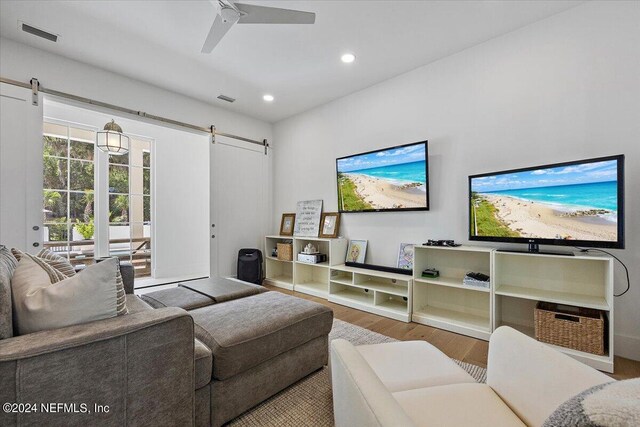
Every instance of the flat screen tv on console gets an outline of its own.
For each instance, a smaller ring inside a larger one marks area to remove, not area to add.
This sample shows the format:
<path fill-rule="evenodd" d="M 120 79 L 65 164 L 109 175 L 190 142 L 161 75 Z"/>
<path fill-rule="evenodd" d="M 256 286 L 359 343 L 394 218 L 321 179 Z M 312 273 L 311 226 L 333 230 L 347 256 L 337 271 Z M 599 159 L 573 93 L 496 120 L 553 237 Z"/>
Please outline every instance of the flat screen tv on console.
<path fill-rule="evenodd" d="M 624 155 L 606 157 L 470 176 L 469 183 L 470 240 L 519 243 L 528 243 L 530 251 L 537 252 L 539 244 L 612 248 L 624 249 Z"/>
<path fill-rule="evenodd" d="M 428 145 L 427 141 L 415 143 L 397 146 L 340 158 L 336 159 L 338 199 L 338 207 L 340 212 L 367 212 L 429 210 L 428 169 Z"/>

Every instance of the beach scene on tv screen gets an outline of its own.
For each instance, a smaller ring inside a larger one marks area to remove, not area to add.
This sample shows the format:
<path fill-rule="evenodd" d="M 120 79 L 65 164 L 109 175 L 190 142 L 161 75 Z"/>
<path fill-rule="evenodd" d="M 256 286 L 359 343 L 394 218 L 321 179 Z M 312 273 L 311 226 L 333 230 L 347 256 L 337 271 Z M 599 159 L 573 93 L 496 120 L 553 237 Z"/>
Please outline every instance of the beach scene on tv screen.
<path fill-rule="evenodd" d="M 358 155 L 337 160 L 338 179 L 338 203 L 341 211 L 354 211 L 394 209 L 427 208 L 426 144 L 422 143 L 402 147 L 398 147 L 367 154 Z"/>
<path fill-rule="evenodd" d="M 617 160 L 611 160 L 540 169 L 472 178 L 471 185 L 471 236 L 537 238 L 571 240 L 606 241 L 611 242 L 617 241 L 618 202 L 617 195 Z"/>

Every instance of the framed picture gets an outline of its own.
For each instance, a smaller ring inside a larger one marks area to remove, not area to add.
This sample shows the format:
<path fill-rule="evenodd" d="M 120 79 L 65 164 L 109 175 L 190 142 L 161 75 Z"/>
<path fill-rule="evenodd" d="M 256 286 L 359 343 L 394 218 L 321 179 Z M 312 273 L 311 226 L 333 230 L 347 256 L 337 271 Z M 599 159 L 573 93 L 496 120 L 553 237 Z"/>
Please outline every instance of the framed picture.
<path fill-rule="evenodd" d="M 340 217 L 340 213 L 336 212 L 331 212 L 327 213 L 322 213 L 321 221 L 321 225 L 319 237 L 326 238 L 334 238 L 338 237 L 339 229 Z"/>
<path fill-rule="evenodd" d="M 280 235 L 287 236 L 292 236 L 293 234 L 296 213 L 284 213 L 282 216 L 280 230 Z"/>
<path fill-rule="evenodd" d="M 400 246 L 397 263 L 397 267 L 401 269 L 412 270 L 414 262 L 414 244 L 408 243 L 401 243 Z"/>
<path fill-rule="evenodd" d="M 364 263 L 365 261 L 367 245 L 367 240 L 350 240 L 347 251 L 346 262 Z"/>
<path fill-rule="evenodd" d="M 320 230 L 320 224 L 323 200 L 316 200 L 298 201 L 294 225 L 294 231 L 293 235 L 299 237 L 318 237 Z"/>

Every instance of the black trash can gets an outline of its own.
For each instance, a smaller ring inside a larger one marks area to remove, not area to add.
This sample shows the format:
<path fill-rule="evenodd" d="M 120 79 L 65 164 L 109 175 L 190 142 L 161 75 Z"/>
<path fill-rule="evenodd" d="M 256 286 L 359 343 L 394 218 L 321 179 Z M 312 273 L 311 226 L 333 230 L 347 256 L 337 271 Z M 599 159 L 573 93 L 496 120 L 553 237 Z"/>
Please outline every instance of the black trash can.
<path fill-rule="evenodd" d="M 237 279 L 255 284 L 262 285 L 263 277 L 263 261 L 262 252 L 258 249 L 246 248 L 244 249 L 240 249 L 238 254 L 237 269 Z"/>

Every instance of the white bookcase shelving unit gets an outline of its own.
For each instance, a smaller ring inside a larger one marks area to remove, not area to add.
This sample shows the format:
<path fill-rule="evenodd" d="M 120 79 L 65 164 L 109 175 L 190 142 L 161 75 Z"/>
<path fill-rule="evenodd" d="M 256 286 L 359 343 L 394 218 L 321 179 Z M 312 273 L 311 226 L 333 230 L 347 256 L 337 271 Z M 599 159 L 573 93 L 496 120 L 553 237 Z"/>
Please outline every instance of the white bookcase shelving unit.
<path fill-rule="evenodd" d="M 412 321 L 487 340 L 492 332 L 492 289 L 463 285 L 463 279 L 467 272 L 480 272 L 493 277 L 493 249 L 478 247 L 459 247 L 455 248 L 426 246 L 415 246 Z M 425 268 L 434 268 L 440 271 L 440 276 L 436 278 L 423 278 L 421 274 Z"/>
<path fill-rule="evenodd" d="M 266 264 L 265 271 L 265 279 L 275 286 L 324 298 L 328 298 L 329 284 L 329 268 L 334 265 L 343 263 L 346 256 L 347 240 L 342 238 L 330 239 L 326 238 L 306 237 L 272 236 L 266 236 L 265 241 Z M 297 261 L 297 256 L 309 242 L 316 247 L 319 252 L 327 255 L 327 262 L 313 264 Z M 293 261 L 283 261 L 271 256 L 272 250 L 277 243 L 292 242 L 293 246 Z"/>
<path fill-rule="evenodd" d="M 338 265 L 330 268 L 329 277 L 329 301 L 406 322 L 411 321 L 411 287 L 412 279 L 410 275 L 406 275 Z"/>
<path fill-rule="evenodd" d="M 608 336 L 607 344 L 608 352 L 602 356 L 554 346 L 559 350 L 595 368 L 613 373 L 613 348 L 614 342 L 613 323 L 613 278 L 614 262 L 611 257 L 584 255 L 568 256 L 504 252 L 496 251 L 495 256 L 494 288 L 495 304 L 494 329 L 504 324 L 513 327 L 534 338 L 534 309 L 538 301 L 542 301 L 601 310 L 605 312 L 607 320 Z"/>
<path fill-rule="evenodd" d="M 348 241 L 344 239 L 302 238 L 281 236 L 267 236 L 265 240 L 266 258 L 266 280 L 273 285 L 325 298 L 332 302 L 406 322 L 411 321 L 486 340 L 497 327 L 504 325 L 513 327 L 534 338 L 534 308 L 539 301 L 603 310 L 606 320 L 606 354 L 602 356 L 555 346 L 559 350 L 595 368 L 608 372 L 614 372 L 614 306 L 613 302 L 614 260 L 608 256 L 579 254 L 572 256 L 497 251 L 491 248 L 475 246 L 450 247 L 415 246 L 413 276 L 348 267 L 343 264 Z M 309 264 L 296 261 L 296 255 L 310 242 L 329 257 L 327 263 Z M 269 255 L 277 242 L 293 241 L 294 261 L 281 261 Z M 469 271 L 485 273 L 491 277 L 491 286 L 487 288 L 464 285 L 463 278 Z M 439 278 L 423 278 L 421 274 L 425 268 L 435 268 L 441 273 Z"/>

